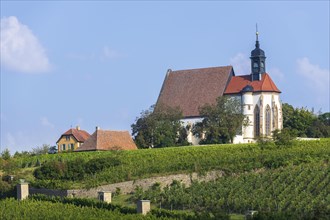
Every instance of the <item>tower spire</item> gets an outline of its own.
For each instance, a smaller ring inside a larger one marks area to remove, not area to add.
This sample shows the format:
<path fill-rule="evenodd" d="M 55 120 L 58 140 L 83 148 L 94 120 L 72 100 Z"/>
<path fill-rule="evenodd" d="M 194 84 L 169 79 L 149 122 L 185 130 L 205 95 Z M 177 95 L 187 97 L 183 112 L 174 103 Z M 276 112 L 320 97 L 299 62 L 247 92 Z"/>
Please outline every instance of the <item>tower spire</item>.
<path fill-rule="evenodd" d="M 259 48 L 260 44 L 259 46 L 258 34 L 259 36 L 258 27 L 258 26 L 256 22 L 256 46 L 255 44 L 256 48 Z"/>
<path fill-rule="evenodd" d="M 251 76 L 252 81 L 259 80 L 261 80 L 262 77 L 261 77 L 264 72 L 265 74 L 266 69 L 265 64 L 265 59 L 266 59 L 264 51 L 261 48 L 260 50 L 260 46 L 258 37 L 259 35 L 257 22 L 256 25 L 256 38 L 255 49 L 251 51 L 251 58 L 250 56 L 251 62 Z"/>
<path fill-rule="evenodd" d="M 258 30 L 258 26 L 256 22 L 256 41 L 258 41 L 258 34 L 259 36 Z"/>

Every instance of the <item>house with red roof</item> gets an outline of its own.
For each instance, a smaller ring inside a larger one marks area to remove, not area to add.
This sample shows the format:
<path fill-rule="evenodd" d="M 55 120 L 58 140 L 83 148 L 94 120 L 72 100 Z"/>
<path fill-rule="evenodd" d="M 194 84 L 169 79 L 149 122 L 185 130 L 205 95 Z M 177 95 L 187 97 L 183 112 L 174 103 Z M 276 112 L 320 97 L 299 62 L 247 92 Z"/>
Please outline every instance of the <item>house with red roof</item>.
<path fill-rule="evenodd" d="M 242 132 L 234 138 L 234 143 L 243 143 L 254 142 L 258 137 L 262 136 L 271 137 L 272 131 L 282 128 L 282 110 L 280 98 L 280 91 L 266 71 L 265 52 L 260 47 L 257 31 L 255 49 L 251 51 L 251 70 L 250 74 L 235 76 L 234 67 L 230 66 L 213 67 L 196 69 L 181 70 L 173 71 L 168 69 L 155 107 L 160 106 L 179 107 L 183 114 L 182 122 L 183 126 L 195 124 L 203 119 L 199 112 L 199 107 L 208 104 L 215 104 L 218 97 L 223 96 L 229 96 L 238 98 L 241 102 L 243 114 L 249 119 L 249 124 L 242 128 Z M 189 132 L 188 137 L 188 141 L 195 145 L 199 143 L 199 139 L 195 137 Z"/>
<path fill-rule="evenodd" d="M 118 131 L 106 130 L 102 130 L 98 127 L 97 126 L 95 132 L 78 148 L 74 150 L 77 151 L 98 151 L 119 150 L 137 150 L 137 147 L 132 139 L 131 134 L 127 131 Z"/>
<path fill-rule="evenodd" d="M 80 147 L 90 136 L 90 135 L 87 131 L 83 130 L 82 131 L 78 125 L 76 128 L 72 128 L 66 131 L 66 132 L 62 134 L 56 143 L 58 148 L 58 152 L 72 150 L 74 150 Z"/>

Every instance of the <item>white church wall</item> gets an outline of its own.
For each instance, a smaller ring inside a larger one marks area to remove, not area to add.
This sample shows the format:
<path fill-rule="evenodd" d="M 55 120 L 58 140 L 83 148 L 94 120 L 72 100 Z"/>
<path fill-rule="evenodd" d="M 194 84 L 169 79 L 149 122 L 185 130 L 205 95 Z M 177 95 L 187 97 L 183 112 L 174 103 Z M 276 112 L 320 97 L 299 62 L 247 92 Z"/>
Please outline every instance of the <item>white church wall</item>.
<path fill-rule="evenodd" d="M 246 143 L 246 142 L 243 137 L 243 135 L 236 135 L 233 140 L 234 145 L 235 144 Z"/>
<path fill-rule="evenodd" d="M 275 106 L 277 106 L 278 123 L 277 125 L 278 129 L 282 129 L 282 107 L 279 95 L 279 93 L 269 92 L 259 92 L 255 93 L 247 92 L 243 94 L 238 94 L 231 97 L 241 100 L 243 114 L 248 117 L 248 123 L 246 126 L 242 126 L 242 134 L 239 134 L 234 137 L 233 143 L 250 143 L 256 141 L 255 135 L 254 124 L 254 110 L 257 105 L 260 109 L 260 117 L 261 125 L 260 135 L 266 134 L 266 123 L 265 116 L 266 106 L 269 105 L 271 112 L 271 118 L 270 122 L 271 126 L 271 132 L 277 129 L 273 125 Z M 203 118 L 188 118 L 180 120 L 185 128 L 188 124 L 191 127 L 188 133 L 187 141 L 193 145 L 199 145 L 200 139 L 196 137 L 192 134 L 191 129 L 194 124 L 203 120 Z"/>
<path fill-rule="evenodd" d="M 200 139 L 193 135 L 192 130 L 193 125 L 197 123 L 202 121 L 204 119 L 202 118 L 184 118 L 186 119 L 181 119 L 182 125 L 182 126 L 187 127 L 189 124 L 190 128 L 188 132 L 187 141 L 193 145 L 198 145 L 200 141 Z"/>
<path fill-rule="evenodd" d="M 265 135 L 266 133 L 266 112 L 267 104 L 270 108 L 271 112 L 271 116 L 270 125 L 271 131 L 274 131 L 276 129 L 273 125 L 274 115 L 273 108 L 274 110 L 276 106 L 277 108 L 277 112 L 278 118 L 277 120 L 278 126 L 277 126 L 280 130 L 282 127 L 282 119 L 281 104 L 280 100 L 279 95 L 278 93 L 270 92 L 260 92 L 262 93 L 257 93 L 253 94 L 253 121 L 252 121 L 254 124 L 254 109 L 256 105 L 258 105 L 260 109 L 260 113 L 262 111 L 260 114 L 260 121 L 262 121 L 261 132 L 260 130 L 261 135 Z"/>
<path fill-rule="evenodd" d="M 254 99 L 252 92 L 247 92 L 242 95 L 242 101 L 243 113 L 245 117 L 246 115 L 248 124 L 243 125 L 242 129 L 242 133 L 243 143 L 250 142 L 254 137 L 254 129 L 253 125 L 254 115 L 253 116 L 254 108 Z"/>

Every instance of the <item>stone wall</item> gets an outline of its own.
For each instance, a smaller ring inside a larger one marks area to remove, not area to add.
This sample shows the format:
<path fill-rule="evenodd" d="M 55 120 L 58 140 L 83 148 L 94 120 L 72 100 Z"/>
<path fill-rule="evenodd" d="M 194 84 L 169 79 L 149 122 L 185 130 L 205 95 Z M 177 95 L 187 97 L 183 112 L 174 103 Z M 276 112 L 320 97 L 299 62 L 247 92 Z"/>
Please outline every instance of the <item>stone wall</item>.
<path fill-rule="evenodd" d="M 49 195 L 60 196 L 76 197 L 83 198 L 98 198 L 98 191 L 106 191 L 115 192 L 117 188 L 120 188 L 122 194 L 128 194 L 134 191 L 137 186 L 141 187 L 145 190 L 151 186 L 156 183 L 160 183 L 162 188 L 171 184 L 174 179 L 181 182 L 187 186 L 191 185 L 192 181 L 211 181 L 223 176 L 223 171 L 211 171 L 203 175 L 198 175 L 197 173 L 187 174 L 178 174 L 165 176 L 148 178 L 144 179 L 123 182 L 112 184 L 100 186 L 95 188 L 87 189 L 64 190 L 60 190 L 40 189 L 30 188 L 30 194 L 35 194 L 37 193 Z"/>
<path fill-rule="evenodd" d="M 57 196 L 64 197 L 68 196 L 67 190 L 63 190 L 47 189 L 42 189 L 30 187 L 29 190 L 30 194 L 44 194 L 48 196 Z"/>

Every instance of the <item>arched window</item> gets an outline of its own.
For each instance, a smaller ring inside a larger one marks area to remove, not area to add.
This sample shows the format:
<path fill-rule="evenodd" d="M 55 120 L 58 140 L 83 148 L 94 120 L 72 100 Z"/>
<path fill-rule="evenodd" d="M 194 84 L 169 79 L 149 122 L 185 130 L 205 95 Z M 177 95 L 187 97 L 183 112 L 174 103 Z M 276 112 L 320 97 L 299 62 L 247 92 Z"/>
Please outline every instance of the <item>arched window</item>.
<path fill-rule="evenodd" d="M 255 137 L 259 137 L 260 135 L 260 111 L 258 105 L 256 105 L 254 111 L 254 135 Z"/>
<path fill-rule="evenodd" d="M 274 129 L 278 129 L 278 109 L 276 105 L 274 109 L 274 110 L 273 125 Z"/>
<path fill-rule="evenodd" d="M 266 106 L 265 115 L 265 128 L 266 136 L 270 136 L 271 134 L 271 111 L 269 105 Z"/>

